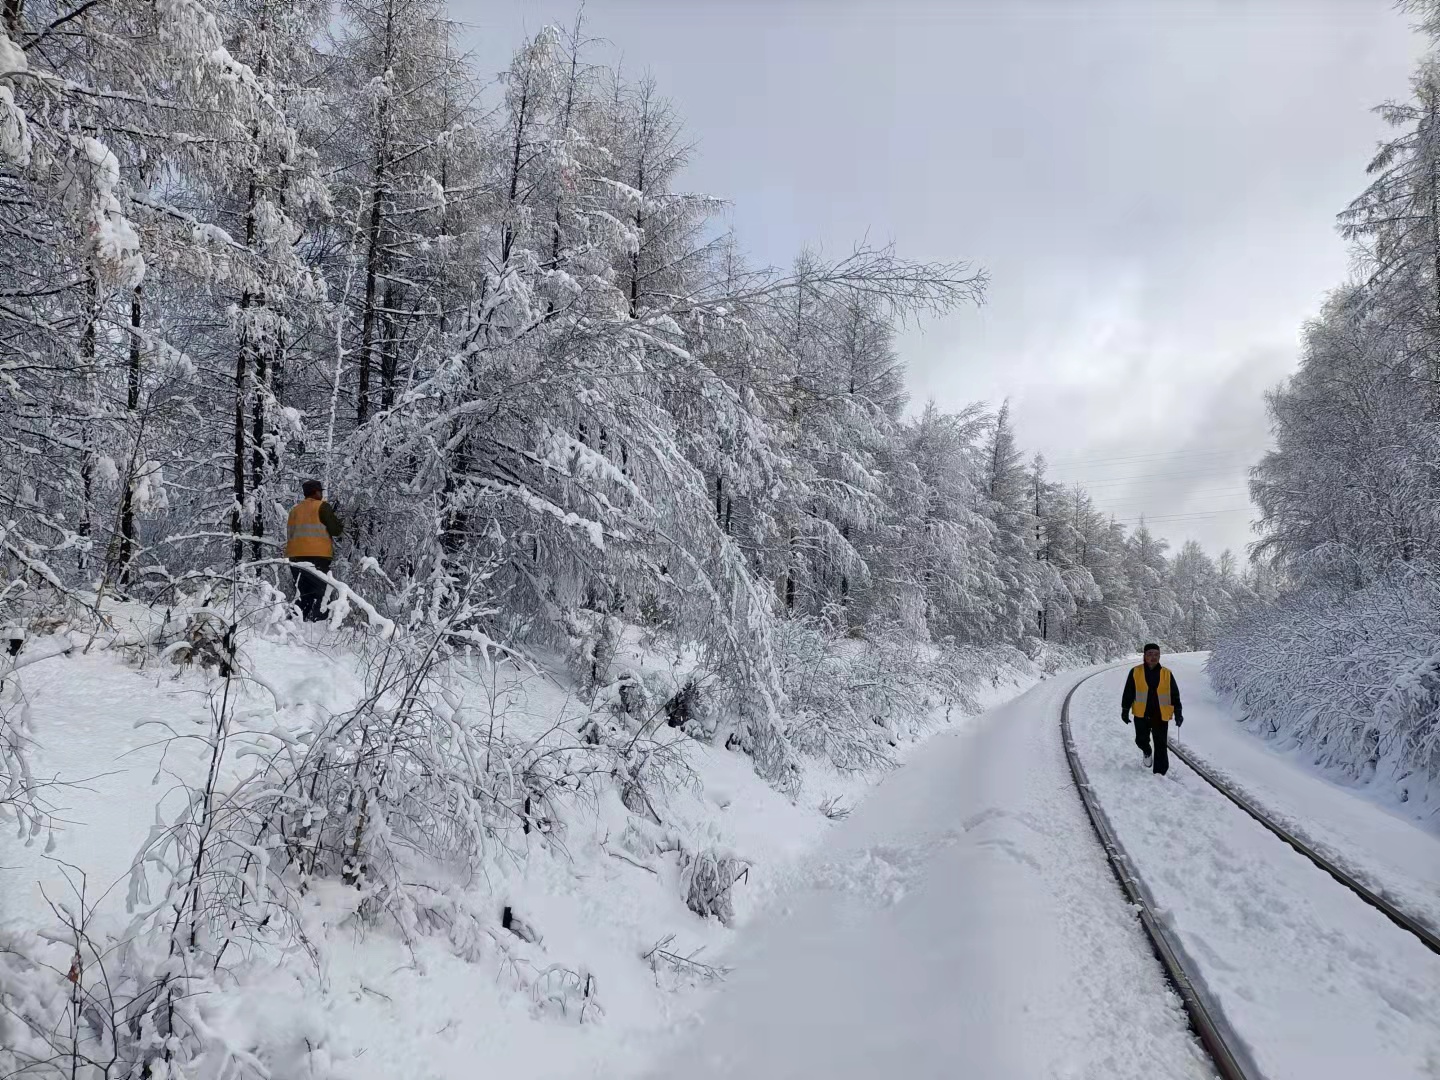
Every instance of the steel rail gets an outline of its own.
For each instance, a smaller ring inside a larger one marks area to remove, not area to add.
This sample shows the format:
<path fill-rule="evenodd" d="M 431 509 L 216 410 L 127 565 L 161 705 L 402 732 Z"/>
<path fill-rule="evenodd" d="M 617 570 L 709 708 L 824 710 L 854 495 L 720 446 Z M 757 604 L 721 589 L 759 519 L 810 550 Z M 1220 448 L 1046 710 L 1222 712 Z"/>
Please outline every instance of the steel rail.
<path fill-rule="evenodd" d="M 1354 876 L 1320 853 L 1307 841 L 1274 822 L 1232 784 L 1220 778 L 1212 769 L 1189 752 L 1172 743 L 1170 749 L 1183 763 L 1261 825 L 1320 869 L 1398 926 L 1415 936 L 1432 951 L 1440 955 L 1440 936 L 1432 929 L 1358 881 Z"/>
<path fill-rule="evenodd" d="M 1091 823 L 1119 885 L 1134 908 L 1167 977 L 1180 998 L 1194 1030 L 1222 1080 L 1263 1080 L 1263 1076 L 1220 1008 L 1190 970 L 1193 966 L 1175 934 L 1156 915 L 1154 899 L 1116 836 L 1111 823 L 1096 798 L 1076 750 L 1070 723 L 1070 703 L 1078 689 L 1098 672 L 1079 680 L 1066 695 L 1061 709 L 1062 740 L 1070 771 Z"/>

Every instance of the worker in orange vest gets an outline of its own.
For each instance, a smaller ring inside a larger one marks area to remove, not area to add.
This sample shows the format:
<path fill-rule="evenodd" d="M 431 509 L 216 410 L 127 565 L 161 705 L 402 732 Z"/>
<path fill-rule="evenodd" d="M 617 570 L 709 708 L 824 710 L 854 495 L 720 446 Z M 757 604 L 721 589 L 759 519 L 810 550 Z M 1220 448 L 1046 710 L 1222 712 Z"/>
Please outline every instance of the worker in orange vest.
<path fill-rule="evenodd" d="M 304 499 L 288 513 L 286 551 L 302 617 L 306 622 L 322 619 L 321 606 L 326 587 L 324 579 L 306 569 L 307 565 L 325 573 L 329 572 L 333 556 L 333 541 L 342 534 L 342 524 L 331 505 L 323 499 L 323 484 L 311 478 L 302 484 Z"/>
<path fill-rule="evenodd" d="M 1136 743 L 1142 751 L 1144 764 L 1159 776 L 1168 772 L 1168 728 L 1172 718 L 1177 727 L 1183 725 L 1183 711 L 1178 684 L 1171 671 L 1160 664 L 1160 647 L 1156 644 L 1145 644 L 1142 653 L 1142 664 L 1133 668 L 1126 680 L 1121 703 L 1122 721 L 1129 724 L 1133 713 Z"/>

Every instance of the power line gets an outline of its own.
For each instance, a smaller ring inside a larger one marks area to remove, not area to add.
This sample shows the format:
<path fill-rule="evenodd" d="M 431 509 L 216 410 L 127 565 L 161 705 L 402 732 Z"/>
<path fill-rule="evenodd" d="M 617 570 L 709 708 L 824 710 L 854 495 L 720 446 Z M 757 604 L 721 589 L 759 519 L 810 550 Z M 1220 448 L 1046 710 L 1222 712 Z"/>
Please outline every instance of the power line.
<path fill-rule="evenodd" d="M 1166 525 L 1246 515 L 1258 518 L 1258 509 L 1248 502 L 1249 490 L 1243 479 L 1260 455 L 1255 452 L 1234 447 L 1207 449 L 1188 449 L 1087 459 L 1077 458 L 1052 463 L 1054 472 L 1047 472 L 1046 479 L 1064 488 L 1078 488 L 1091 497 L 1093 510 L 1127 529 L 1143 524 Z M 1182 492 L 1177 500 L 1165 500 L 1164 492 L 1156 489 L 1188 481 L 1199 483 L 1199 489 Z M 1163 500 L 1179 512 L 1152 514 L 1143 513 L 1146 507 Z M 1215 505 L 1234 499 L 1247 499 L 1243 505 Z"/>
<path fill-rule="evenodd" d="M 1222 474 L 1190 474 L 1175 476 L 1163 476 L 1150 479 L 1128 478 L 1124 480 L 1083 482 L 1064 485 L 1060 490 L 1068 493 L 1078 488 L 1083 491 L 1090 491 L 1098 497 L 1123 497 L 1132 491 L 1139 497 L 1144 497 L 1153 490 L 1159 488 L 1178 488 L 1174 497 L 1184 498 L 1192 490 L 1223 487 L 1229 490 L 1238 490 L 1248 493 L 1250 484 L 1243 478 Z"/>
<path fill-rule="evenodd" d="M 1158 516 L 1168 516 L 1179 514 L 1202 513 L 1235 509 L 1256 509 L 1251 507 L 1233 503 L 1206 503 L 1171 507 L 1139 506 L 1135 505 L 1118 507 L 1092 506 L 1094 512 L 1104 515 L 1122 518 L 1135 518 L 1142 516 L 1152 519 Z"/>
<path fill-rule="evenodd" d="M 1216 477 L 1215 481 L 1198 484 L 1193 487 L 1181 488 L 1174 498 L 1194 498 L 1198 495 L 1213 495 L 1219 492 L 1228 492 L 1228 494 L 1245 495 L 1250 491 L 1250 484 L 1237 484 L 1232 480 L 1227 484 L 1222 477 Z M 1107 495 L 1099 495 L 1099 498 L 1152 498 L 1152 495 L 1147 495 L 1141 490 L 1132 495 L 1124 491 L 1114 491 Z"/>
<path fill-rule="evenodd" d="M 1060 486 L 1069 487 L 1077 486 L 1085 488 L 1132 484 L 1139 486 L 1150 484 L 1172 483 L 1177 480 L 1191 480 L 1202 479 L 1235 481 L 1237 470 L 1229 469 L 1221 471 L 1201 471 L 1197 472 L 1136 474 L 1129 476 L 1096 478 L 1092 480 L 1074 479 L 1063 481 Z"/>
<path fill-rule="evenodd" d="M 1249 489 L 1232 487 L 1187 491 L 1178 498 L 1165 499 L 1164 501 L 1182 506 L 1199 499 L 1230 498 L 1249 498 Z M 1142 492 L 1131 494 L 1118 492 L 1111 494 L 1101 494 L 1093 498 L 1094 503 L 1113 506 L 1122 506 L 1128 504 L 1151 505 L 1160 500 L 1159 496 Z"/>
<path fill-rule="evenodd" d="M 1046 461 L 1046 465 L 1064 471 L 1078 466 L 1101 465 L 1149 461 L 1170 458 L 1190 458 L 1224 456 L 1241 456 L 1249 458 L 1254 456 L 1251 451 L 1238 448 L 1207 450 L 1180 450 L 1119 457 L 1101 458 L 1077 458 Z"/>
<path fill-rule="evenodd" d="M 1123 525 L 1136 525 L 1142 522 L 1146 524 L 1197 518 L 1204 518 L 1234 514 L 1258 514 L 1255 508 L 1247 506 L 1221 509 L 1185 514 L 1135 517 L 1130 519 L 1117 519 L 1117 523 Z"/>

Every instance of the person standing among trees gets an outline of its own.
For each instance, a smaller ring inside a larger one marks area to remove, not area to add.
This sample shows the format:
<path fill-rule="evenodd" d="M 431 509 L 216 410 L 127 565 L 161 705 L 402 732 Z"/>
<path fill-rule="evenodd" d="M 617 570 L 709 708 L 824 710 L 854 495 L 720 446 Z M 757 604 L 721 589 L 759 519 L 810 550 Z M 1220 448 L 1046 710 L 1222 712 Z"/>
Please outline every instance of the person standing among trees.
<path fill-rule="evenodd" d="M 1133 713 L 1136 743 L 1143 752 L 1145 765 L 1158 775 L 1164 775 L 1168 770 L 1168 726 L 1172 718 L 1177 726 L 1183 725 L 1183 710 L 1178 685 L 1171 671 L 1160 664 L 1160 648 L 1156 643 L 1145 644 L 1142 654 L 1143 663 L 1132 669 L 1126 680 L 1121 702 L 1122 722 L 1129 724 Z"/>
<path fill-rule="evenodd" d="M 322 482 L 310 478 L 302 484 L 303 500 L 291 509 L 288 516 L 286 554 L 289 561 L 302 619 L 307 622 L 321 620 L 321 605 L 326 587 L 325 580 L 305 567 L 310 566 L 324 573 L 329 572 L 333 556 L 333 541 L 342 534 L 342 524 L 331 504 L 324 500 Z"/>

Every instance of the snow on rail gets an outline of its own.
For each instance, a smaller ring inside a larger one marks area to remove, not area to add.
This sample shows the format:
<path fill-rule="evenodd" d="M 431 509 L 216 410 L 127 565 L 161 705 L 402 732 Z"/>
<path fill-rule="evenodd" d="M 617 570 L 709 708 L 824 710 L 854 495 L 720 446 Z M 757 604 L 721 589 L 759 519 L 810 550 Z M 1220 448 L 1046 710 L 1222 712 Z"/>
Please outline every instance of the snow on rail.
<path fill-rule="evenodd" d="M 1440 954 L 1440 935 L 1419 920 L 1407 914 L 1382 896 L 1369 889 L 1348 872 L 1321 854 L 1307 841 L 1274 822 L 1236 788 L 1223 780 L 1193 754 L 1172 742 L 1169 751 L 1204 780 L 1273 834 L 1397 925 L 1415 936 L 1431 951 Z"/>
<path fill-rule="evenodd" d="M 1061 710 L 1061 727 L 1065 754 L 1073 778 L 1092 825 L 1121 889 L 1136 908 L 1137 914 L 1168 977 L 1180 997 L 1194 1029 L 1223 1080 L 1264 1080 L 1241 1040 L 1199 978 L 1178 939 L 1158 917 L 1153 897 L 1115 835 L 1112 825 L 1094 795 L 1075 746 L 1070 723 L 1070 704 L 1076 693 L 1094 674 L 1076 682 L 1064 699 Z"/>

